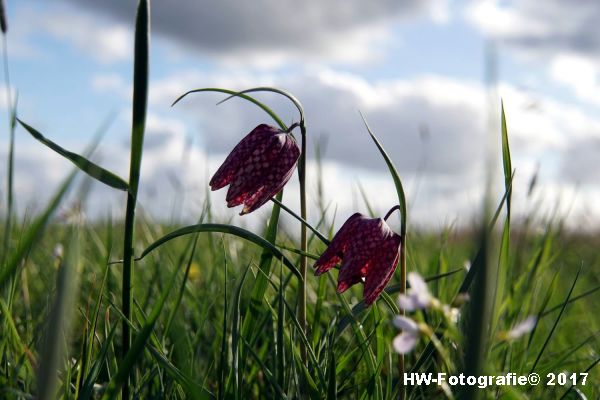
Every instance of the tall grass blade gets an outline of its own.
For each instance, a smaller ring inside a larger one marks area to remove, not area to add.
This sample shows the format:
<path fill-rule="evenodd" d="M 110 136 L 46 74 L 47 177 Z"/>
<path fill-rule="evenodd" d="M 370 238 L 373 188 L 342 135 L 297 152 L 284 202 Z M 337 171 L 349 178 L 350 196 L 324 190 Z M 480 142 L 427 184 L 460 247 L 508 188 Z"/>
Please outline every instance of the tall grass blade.
<path fill-rule="evenodd" d="M 39 239 L 44 229 L 70 187 L 73 181 L 77 171 L 73 171 L 66 179 L 49 203 L 43 213 L 33 221 L 33 223 L 28 227 L 15 249 L 9 254 L 5 264 L 0 274 L 0 289 L 3 288 L 10 278 L 14 275 L 22 261 L 32 247 Z"/>
<path fill-rule="evenodd" d="M 506 119 L 503 102 L 501 108 L 501 131 L 502 153 L 505 191 L 507 193 L 506 200 L 506 213 L 500 247 L 500 254 L 497 269 L 494 302 L 494 318 L 493 316 L 491 331 L 494 332 L 498 319 L 498 311 L 501 307 L 495 307 L 496 304 L 500 304 L 504 297 L 504 293 L 506 282 L 511 282 L 512 271 L 509 265 L 511 225 L 512 178 L 514 174 L 512 166 Z"/>
<path fill-rule="evenodd" d="M 38 374 L 38 399 L 43 400 L 55 399 L 56 389 L 59 377 L 59 369 L 65 349 L 65 344 L 69 342 L 71 319 L 71 314 L 77 298 L 79 259 L 79 237 L 78 227 L 73 227 L 65 259 L 58 272 L 55 298 L 49 318 L 41 353 Z"/>
<path fill-rule="evenodd" d="M 125 356 L 123 360 L 119 363 L 119 367 L 117 373 L 111 381 L 102 399 L 114 399 L 118 391 L 125 383 L 136 361 L 143 352 L 147 342 L 153 333 L 154 326 L 165 304 L 167 298 L 175 284 L 178 270 L 174 269 L 168 282 L 152 309 L 143 327 L 140 329 L 131 345 L 129 352 Z M 126 320 L 123 322 L 129 326 L 129 321 Z"/>
<path fill-rule="evenodd" d="M 312 231 L 315 235 L 320 240 L 326 245 L 330 245 L 330 241 L 313 226 L 302 218 L 289 208 L 280 201 L 273 197 L 271 200 L 289 214 Z"/>
<path fill-rule="evenodd" d="M 280 399 L 286 399 L 288 398 L 281 387 L 278 384 L 275 377 L 274 377 L 272 372 L 267 368 L 259 356 L 252 348 L 248 342 L 242 337 L 241 339 L 252 356 L 259 365 L 265 376 L 268 382 L 275 391 Z"/>
<path fill-rule="evenodd" d="M 145 131 L 147 106 L 149 71 L 150 21 L 150 7 L 149 0 L 140 0 L 137 9 L 135 28 L 134 49 L 133 93 L 130 159 L 130 166 L 125 221 L 123 245 L 122 302 L 122 307 L 125 318 L 123 322 L 122 349 L 123 354 L 134 354 L 129 351 L 131 340 L 130 328 L 125 320 L 130 319 L 131 313 L 133 278 L 133 243 L 135 214 Z M 118 372 L 126 374 L 122 387 L 122 399 L 129 400 L 129 391 L 130 375 L 134 378 L 129 369 L 124 372 L 121 368 Z M 133 359 L 125 358 L 122 363 L 129 361 L 133 367 Z"/>
<path fill-rule="evenodd" d="M 537 365 L 544 353 L 560 321 L 569 302 L 571 296 L 578 280 L 583 267 L 581 264 L 575 277 L 560 311 L 538 354 L 530 370 L 530 374 L 534 371 Z"/>
<path fill-rule="evenodd" d="M 404 242 L 407 228 L 407 208 L 405 192 L 397 170 L 391 159 L 371 129 L 362 113 L 360 115 L 371 138 L 377 147 L 380 153 L 383 157 L 393 179 L 397 194 L 400 208 L 401 220 L 401 234 Z"/>
<path fill-rule="evenodd" d="M 232 351 L 232 367 L 230 376 L 230 380 L 233 384 L 234 398 L 238 399 L 241 397 L 242 381 L 240 374 L 240 350 L 239 352 L 240 344 L 240 339 L 244 339 L 240 334 L 240 323 L 241 317 L 240 302 L 242 289 L 248 272 L 250 269 L 250 264 L 248 264 L 244 272 L 234 293 L 232 317 L 232 337 L 231 341 Z"/>
<path fill-rule="evenodd" d="M 407 268 L 406 264 L 407 228 L 407 208 L 405 192 L 398 173 L 391 159 L 379 141 L 370 128 L 362 112 L 361 117 L 366 128 L 373 141 L 376 145 L 387 165 L 395 185 L 399 203 L 401 218 L 401 230 L 400 235 L 402 239 L 400 246 L 400 284 L 401 286 L 400 293 L 406 293 L 406 282 Z M 403 355 L 398 355 L 398 372 L 400 377 L 404 376 L 405 367 Z M 405 389 L 401 379 L 400 400 L 404 399 L 406 395 Z M 380 386 L 380 380 L 376 381 Z M 402 315 L 405 310 L 401 310 Z"/>
<path fill-rule="evenodd" d="M 0 267 L 4 264 L 5 259 L 10 247 L 11 229 L 13 220 L 14 196 L 14 181 L 14 157 L 15 147 L 14 142 L 18 97 L 12 107 L 10 115 L 9 130 L 10 134 L 8 154 L 7 177 L 7 189 L 6 187 L 7 205 L 5 218 L 4 241 L 3 253 L 0 257 Z M 10 86 L 8 72 L 8 63 L 6 45 L 6 37 L 4 37 L 4 57 L 5 63 L 4 67 L 5 71 L 5 80 L 7 91 L 8 104 L 11 104 L 10 99 Z"/>
<path fill-rule="evenodd" d="M 37 140 L 56 152 L 69 160 L 85 173 L 102 183 L 119 190 L 126 191 L 128 190 L 128 185 L 122 178 L 90 161 L 85 157 L 67 150 L 56 144 L 45 137 L 38 131 L 34 128 L 17 118 L 18 122 Z"/>
<path fill-rule="evenodd" d="M 97 355 L 96 355 L 94 363 L 86 377 L 79 393 L 78 400 L 87 400 L 92 398 L 94 386 L 95 383 L 107 358 L 110 345 L 113 341 L 116 332 L 117 324 L 115 324 L 110 330 L 109 334 L 106 337 Z"/>
<path fill-rule="evenodd" d="M 226 392 L 226 376 L 228 353 L 228 337 L 227 330 L 228 308 L 228 296 L 227 289 L 228 279 L 227 262 L 225 256 L 225 251 L 223 251 L 224 258 L 223 297 L 224 301 L 223 308 L 223 320 L 221 334 L 221 347 L 218 367 L 219 371 L 218 375 L 219 381 L 217 396 L 218 399 L 224 399 Z"/>

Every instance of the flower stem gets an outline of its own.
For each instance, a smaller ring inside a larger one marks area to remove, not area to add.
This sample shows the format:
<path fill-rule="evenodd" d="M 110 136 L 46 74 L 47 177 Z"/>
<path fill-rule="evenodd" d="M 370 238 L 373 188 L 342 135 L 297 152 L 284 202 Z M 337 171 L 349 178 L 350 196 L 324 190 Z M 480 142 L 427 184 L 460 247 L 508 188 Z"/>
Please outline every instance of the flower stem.
<path fill-rule="evenodd" d="M 384 217 L 384 221 L 388 221 L 387 220 L 391 215 L 394 211 L 399 210 L 401 209 L 400 205 L 395 205 L 397 206 L 392 207 L 387 213 Z"/>
<path fill-rule="evenodd" d="M 307 259 L 306 255 L 307 249 L 307 229 L 305 225 L 301 223 L 301 233 L 300 244 L 303 255 L 300 256 L 300 271 L 302 278 L 300 285 L 300 291 L 298 309 L 299 322 L 304 334 L 306 334 L 306 281 Z M 303 119 L 300 124 L 301 134 L 301 152 L 298 169 L 300 190 L 300 201 L 301 217 L 305 222 L 307 219 L 306 194 L 306 130 Z M 301 355 L 302 361 L 307 367 L 307 354 L 304 342 L 301 342 Z"/>

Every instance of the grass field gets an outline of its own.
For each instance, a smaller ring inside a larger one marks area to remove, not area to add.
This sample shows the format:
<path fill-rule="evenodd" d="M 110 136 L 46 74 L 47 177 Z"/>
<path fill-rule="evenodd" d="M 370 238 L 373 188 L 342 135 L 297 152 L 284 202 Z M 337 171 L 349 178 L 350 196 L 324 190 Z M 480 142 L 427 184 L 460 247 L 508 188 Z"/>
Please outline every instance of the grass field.
<path fill-rule="evenodd" d="M 189 398 L 433 399 L 437 398 L 566 399 L 600 399 L 600 319 L 597 306 L 600 293 L 598 234 L 566 230 L 563 220 L 534 214 L 512 221 L 511 210 L 513 168 L 510 157 L 510 116 L 502 116 L 502 130 L 494 133 L 501 142 L 504 173 L 501 198 L 489 198 L 478 221 L 469 227 L 449 227 L 443 231 L 411 230 L 400 176 L 381 146 L 382 164 L 390 169 L 390 185 L 397 187 L 403 240 L 399 266 L 381 297 L 370 307 L 365 306 L 360 283 L 341 295 L 336 292 L 337 270 L 315 277 L 311 268 L 341 224 L 332 208 L 312 208 L 300 234 L 283 230 L 278 220 L 304 217 L 304 207 L 297 214 L 269 201 L 262 207 L 273 208 L 270 219 L 251 231 L 234 226 L 238 216 L 224 221 L 214 217 L 207 196 L 194 224 L 186 227 L 156 222 L 135 213 L 146 116 L 149 48 L 147 2 L 141 0 L 136 23 L 131 170 L 127 180 L 87 160 L 88 154 L 74 154 L 55 144 L 13 114 L 12 135 L 19 124 L 40 142 L 40 151 L 56 151 L 77 165 L 42 212 L 32 216 L 3 211 L 0 266 L 0 399 Z M 404 290 L 406 271 L 424 276 L 432 303 L 405 315 L 417 323 L 415 347 L 402 357 L 392 344 L 399 331 L 392 322 L 401 312 L 397 299 Z M 481 389 L 471 386 L 404 384 L 403 375 L 413 372 L 475 376 L 538 373 L 540 385 L 490 385 Z M 84 221 L 80 217 L 93 179 L 123 192 L 124 219 Z M 230 101 L 252 101 L 285 130 L 280 118 L 248 93 Z M 305 161 L 301 155 L 299 169 L 303 196 Z M 362 209 L 371 211 L 372 198 L 365 194 Z M 526 201 L 542 202 L 534 187 Z M 75 193 L 75 203 L 66 203 L 66 192 Z M 58 208 L 71 210 L 69 217 L 58 216 Z M 78 186 L 74 175 L 88 175 Z M 299 128 L 305 146 L 303 116 Z M 10 160 L 7 181 L 13 180 Z"/>

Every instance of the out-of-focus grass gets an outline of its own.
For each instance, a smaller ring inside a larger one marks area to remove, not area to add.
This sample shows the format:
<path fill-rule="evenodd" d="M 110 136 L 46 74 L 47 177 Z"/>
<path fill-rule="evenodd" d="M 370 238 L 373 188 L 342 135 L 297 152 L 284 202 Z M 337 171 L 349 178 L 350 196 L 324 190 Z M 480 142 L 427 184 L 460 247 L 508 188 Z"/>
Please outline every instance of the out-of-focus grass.
<path fill-rule="evenodd" d="M 133 296 L 137 302 L 131 323 L 135 338 L 147 324 L 173 273 L 176 281 L 166 297 L 162 311 L 149 331 L 149 338 L 134 367 L 137 378 L 133 393 L 144 398 L 155 396 L 172 398 L 221 397 L 256 398 L 297 397 L 300 383 L 305 378 L 312 398 L 394 397 L 399 385 L 390 342 L 397 331 L 389 324 L 394 314 L 382 299 L 368 311 L 349 314 L 362 297 L 361 288 L 355 288 L 337 297 L 333 279 L 308 277 L 308 337 L 302 338 L 295 312 L 297 281 L 291 272 L 277 262 L 262 300 L 265 311 L 258 316 L 258 328 L 248 336 L 241 333 L 259 271 L 260 248 L 235 237 L 216 233 L 199 233 L 196 240 L 191 236 L 174 239 L 139 262 Z M 119 256 L 113 245 L 121 240 L 122 225 L 102 220 L 80 227 L 77 239 L 73 238 L 71 225 L 54 220 L 22 261 L 21 273 L 16 275 L 2 310 L 0 345 L 2 349 L 0 384 L 2 398 L 27 398 L 39 389 L 36 371 L 44 364 L 44 340 L 53 324 L 49 319 L 54 301 L 62 295 L 56 283 L 61 271 L 61 262 L 53 253 L 57 244 L 63 244 L 66 254 L 79 247 L 79 292 L 75 292 L 70 334 L 61 337 L 66 349 L 55 372 L 59 382 L 58 393 L 67 398 L 99 394 L 117 374 L 120 327 L 120 264 L 107 264 Z M 508 372 L 527 373 L 533 368 L 543 376 L 549 372 L 582 372 L 598 359 L 600 320 L 594 311 L 598 302 L 600 280 L 595 273 L 598 240 L 596 235 L 561 231 L 560 224 L 548 224 L 545 232 L 514 223 L 508 265 L 512 273 L 501 301 L 485 369 L 488 373 Z M 413 232 L 407 251 L 409 269 L 428 277 L 460 268 L 477 251 L 475 231 L 449 229 L 442 232 Z M 138 221 L 136 254 L 176 227 Z M 529 315 L 539 315 L 538 327 L 529 335 L 510 343 L 498 340 L 497 333 L 509 329 Z M 429 282 L 434 295 L 450 303 L 467 270 Z M 558 398 L 569 388 L 540 386 L 517 389 L 526 398 Z M 598 370 L 592 368 L 586 385 L 577 388 L 589 398 L 596 398 L 600 391 Z M 442 395 L 435 387 L 408 387 L 409 399 Z M 408 370 L 413 366 L 427 343 L 423 339 L 415 351 L 405 358 Z M 435 356 L 419 368 L 420 372 L 444 370 Z M 300 340 L 308 345 L 309 363 L 306 371 L 300 359 Z M 558 319 L 580 265 L 583 269 L 566 306 Z M 507 393 L 507 388 L 486 389 L 487 398 Z M 16 225 L 11 233 L 19 239 L 30 226 Z M 312 240 L 308 251 L 317 254 L 324 248 L 318 240 Z M 442 342 L 457 361 L 462 357 L 444 337 Z M 353 327 L 341 330 L 341 321 L 350 317 Z M 280 239 L 282 244 L 295 248 L 293 240 Z M 435 326 L 435 315 L 431 315 L 430 325 Z M 293 260 L 295 254 L 282 249 Z M 400 283 L 392 279 L 391 287 Z"/>

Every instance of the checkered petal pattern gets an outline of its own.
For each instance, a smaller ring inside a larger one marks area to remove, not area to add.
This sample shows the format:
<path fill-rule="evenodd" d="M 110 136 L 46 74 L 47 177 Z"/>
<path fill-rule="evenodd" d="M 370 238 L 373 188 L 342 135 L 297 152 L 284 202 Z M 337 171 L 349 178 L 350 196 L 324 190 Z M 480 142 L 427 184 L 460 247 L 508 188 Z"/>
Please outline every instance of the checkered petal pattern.
<path fill-rule="evenodd" d="M 259 208 L 283 188 L 292 175 L 300 155 L 300 150 L 294 138 L 289 134 L 275 127 L 263 124 L 255 128 L 237 144 L 214 175 L 209 183 L 212 191 L 217 190 L 229 185 L 226 199 L 228 208 L 244 204 L 241 215 L 247 214 Z"/>
<path fill-rule="evenodd" d="M 337 291 L 341 293 L 357 283 L 364 282 L 364 298 L 367 305 L 372 304 L 383 290 L 395 271 L 399 256 L 399 250 L 401 239 L 399 235 L 392 231 L 385 221 L 380 218 L 370 219 L 357 212 L 347 220 L 336 234 L 331 243 L 315 264 L 315 274 L 319 275 L 327 271 L 336 265 L 341 263 L 338 279 Z"/>

